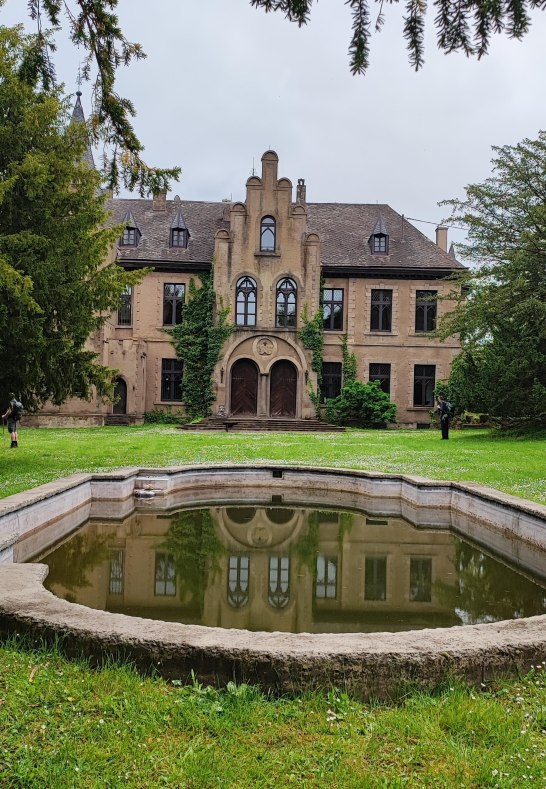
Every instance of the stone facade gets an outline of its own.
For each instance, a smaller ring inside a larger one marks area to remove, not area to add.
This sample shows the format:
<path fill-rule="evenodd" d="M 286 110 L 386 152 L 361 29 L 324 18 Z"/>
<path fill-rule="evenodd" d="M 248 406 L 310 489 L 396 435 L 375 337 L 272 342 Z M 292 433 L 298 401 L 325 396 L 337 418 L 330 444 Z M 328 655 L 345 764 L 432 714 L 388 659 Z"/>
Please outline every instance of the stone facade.
<path fill-rule="evenodd" d="M 246 201 L 218 203 L 166 200 L 164 195 L 151 200 L 110 199 L 112 221 L 127 228 L 114 255 L 127 268 L 150 267 L 154 269 L 126 298 L 125 304 L 89 342 L 103 363 L 119 370 L 116 405 L 73 399 L 60 408 L 46 407 L 35 419 L 38 424 L 103 424 L 114 415 L 131 422 L 141 422 L 146 412 L 161 408 L 183 413 L 183 362 L 178 361 L 166 330 L 177 322 L 191 280 L 210 270 L 214 259 L 214 286 L 218 299 L 231 308 L 229 318 L 238 326 L 224 348 L 214 374 L 216 395 L 213 411 L 239 416 L 311 418 L 316 414 L 308 389 L 316 386 L 316 375 L 311 368 L 311 357 L 298 338 L 304 307 L 311 318 L 320 308 L 321 288 L 324 296 L 324 397 L 336 395 L 342 384 L 342 335 L 347 335 L 348 349 L 356 354 L 359 380 L 378 379 L 398 407 L 398 424 L 413 426 L 429 424 L 434 382 L 447 377 L 460 345 L 454 337 L 442 343 L 430 334 L 440 316 L 453 306 L 445 298 L 453 285 L 446 279 L 461 266 L 447 250 L 447 230 L 439 228 L 436 245 L 387 205 L 307 203 L 305 182 L 299 179 L 294 200 L 292 182 L 278 175 L 278 154 L 269 150 L 262 156 L 262 174 L 246 180 Z"/>

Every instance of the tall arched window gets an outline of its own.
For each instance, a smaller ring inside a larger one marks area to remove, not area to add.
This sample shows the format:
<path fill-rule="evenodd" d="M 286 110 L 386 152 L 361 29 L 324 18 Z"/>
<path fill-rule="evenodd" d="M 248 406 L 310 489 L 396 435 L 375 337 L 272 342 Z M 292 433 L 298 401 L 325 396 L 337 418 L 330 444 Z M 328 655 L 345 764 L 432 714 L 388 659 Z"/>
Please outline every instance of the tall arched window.
<path fill-rule="evenodd" d="M 260 251 L 275 251 L 276 247 L 276 220 L 271 216 L 266 216 L 262 218 L 260 232 Z"/>
<path fill-rule="evenodd" d="M 256 326 L 256 312 L 257 292 L 256 283 L 251 277 L 245 277 L 238 280 L 236 288 L 236 325 L 241 326 Z"/>
<path fill-rule="evenodd" d="M 277 284 L 276 299 L 276 327 L 296 327 L 297 284 L 290 278 L 284 278 Z"/>

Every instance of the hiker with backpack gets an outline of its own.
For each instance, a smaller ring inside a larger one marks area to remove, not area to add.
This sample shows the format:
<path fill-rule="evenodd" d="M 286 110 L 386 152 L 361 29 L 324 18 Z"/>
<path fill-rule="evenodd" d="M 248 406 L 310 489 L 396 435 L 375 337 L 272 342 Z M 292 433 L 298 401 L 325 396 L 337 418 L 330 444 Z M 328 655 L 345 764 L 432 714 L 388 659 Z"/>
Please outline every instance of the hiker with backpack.
<path fill-rule="evenodd" d="M 23 410 L 22 402 L 18 401 L 14 394 L 12 393 L 9 394 L 10 402 L 8 409 L 2 417 L 2 420 L 7 419 L 7 424 L 11 437 L 11 443 L 10 448 L 14 448 L 18 447 L 17 423 L 21 418 Z"/>
<path fill-rule="evenodd" d="M 442 439 L 449 439 L 449 424 L 452 413 L 452 408 L 443 395 L 439 395 L 437 402 L 437 409 L 440 421 L 441 433 Z"/>

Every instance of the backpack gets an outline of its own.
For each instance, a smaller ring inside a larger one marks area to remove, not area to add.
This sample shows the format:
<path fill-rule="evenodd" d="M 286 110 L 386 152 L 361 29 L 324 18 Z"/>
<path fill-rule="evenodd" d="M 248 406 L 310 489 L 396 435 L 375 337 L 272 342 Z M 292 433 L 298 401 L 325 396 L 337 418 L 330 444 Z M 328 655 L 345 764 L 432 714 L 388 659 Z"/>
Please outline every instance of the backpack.
<path fill-rule="evenodd" d="M 455 406 L 449 402 L 446 402 L 447 413 L 449 418 L 451 419 L 454 417 L 455 413 Z"/>
<path fill-rule="evenodd" d="M 20 420 L 23 414 L 23 406 L 21 402 L 17 400 L 13 400 L 10 405 L 11 409 L 11 415 L 13 419 L 17 421 Z"/>

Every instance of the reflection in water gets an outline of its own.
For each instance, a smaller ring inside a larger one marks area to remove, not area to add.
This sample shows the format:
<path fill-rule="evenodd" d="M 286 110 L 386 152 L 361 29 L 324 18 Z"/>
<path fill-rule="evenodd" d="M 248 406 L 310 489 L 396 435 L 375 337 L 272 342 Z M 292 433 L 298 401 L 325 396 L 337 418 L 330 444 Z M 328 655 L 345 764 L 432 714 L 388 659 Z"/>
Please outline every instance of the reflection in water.
<path fill-rule="evenodd" d="M 57 595 L 91 607 L 162 620 L 255 630 L 299 632 L 358 632 L 391 631 L 491 621 L 546 613 L 546 583 L 533 580 L 444 529 L 418 529 L 399 517 L 368 518 L 364 512 L 258 505 L 187 509 L 169 515 L 143 510 L 122 521 L 92 521 L 46 555 L 34 558 L 50 565 L 47 587 Z"/>

